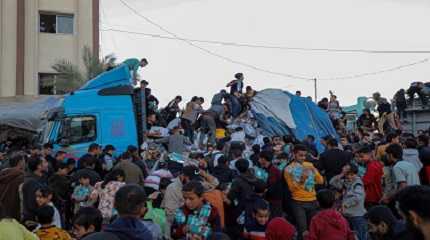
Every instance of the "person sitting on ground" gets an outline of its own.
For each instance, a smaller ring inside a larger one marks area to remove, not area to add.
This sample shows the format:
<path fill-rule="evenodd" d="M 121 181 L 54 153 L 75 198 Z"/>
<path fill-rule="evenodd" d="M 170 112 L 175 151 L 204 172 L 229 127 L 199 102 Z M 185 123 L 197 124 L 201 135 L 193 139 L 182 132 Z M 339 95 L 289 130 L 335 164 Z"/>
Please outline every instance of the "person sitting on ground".
<path fill-rule="evenodd" d="M 92 207 L 84 207 L 80 209 L 79 210 L 76 215 L 73 222 L 73 232 L 77 239 L 84 240 L 88 239 L 93 233 L 100 232 L 102 227 L 103 219 L 102 213 L 97 209 Z"/>
<path fill-rule="evenodd" d="M 354 240 L 356 239 L 354 234 L 351 230 L 349 226 L 348 221 L 337 211 L 333 208 L 335 201 L 335 195 L 333 191 L 329 190 L 320 190 L 317 195 L 317 198 L 319 205 L 322 210 L 313 217 L 309 228 L 309 232 L 304 234 L 304 240 L 335 240 L 337 239 L 342 240 Z"/>
<path fill-rule="evenodd" d="M 40 207 L 37 211 L 36 215 L 38 221 L 41 226 L 36 232 L 36 234 L 39 238 L 41 240 L 50 240 L 54 239 L 59 240 L 72 240 L 71 236 L 64 230 L 52 224 L 54 216 L 55 211 L 53 207 L 46 205 L 47 206 Z"/>
<path fill-rule="evenodd" d="M 183 186 L 183 193 L 185 202 L 183 207 L 177 210 L 175 215 L 175 219 L 172 230 L 172 237 L 175 238 L 200 239 L 205 240 L 214 238 L 216 234 L 221 232 L 220 218 L 217 209 L 205 201 L 203 197 L 204 187 L 199 181 L 192 181 Z"/>

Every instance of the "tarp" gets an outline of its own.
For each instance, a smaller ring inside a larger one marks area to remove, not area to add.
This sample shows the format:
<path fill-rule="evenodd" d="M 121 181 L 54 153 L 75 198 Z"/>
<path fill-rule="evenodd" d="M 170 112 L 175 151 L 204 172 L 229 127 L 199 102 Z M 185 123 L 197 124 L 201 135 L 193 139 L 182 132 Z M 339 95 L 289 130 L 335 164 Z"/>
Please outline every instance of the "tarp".
<path fill-rule="evenodd" d="M 8 126 L 22 129 L 30 131 L 36 132 L 42 128 L 44 123 L 43 118 L 45 118 L 49 111 L 60 107 L 62 102 L 62 97 L 58 96 L 18 96 L 12 97 L 0 98 L 0 125 L 4 125 Z"/>
<path fill-rule="evenodd" d="M 320 143 L 319 139 L 325 136 L 329 135 L 337 137 L 336 132 L 327 113 L 321 109 L 313 102 L 307 98 L 299 97 L 288 92 L 278 89 L 267 89 L 258 92 L 251 103 L 251 110 L 255 117 L 259 126 L 262 130 L 264 135 L 272 136 L 277 135 L 281 136 L 288 135 L 294 135 L 297 139 L 302 140 L 308 135 L 312 135 L 315 137 L 318 150 L 322 151 L 323 147 Z"/>

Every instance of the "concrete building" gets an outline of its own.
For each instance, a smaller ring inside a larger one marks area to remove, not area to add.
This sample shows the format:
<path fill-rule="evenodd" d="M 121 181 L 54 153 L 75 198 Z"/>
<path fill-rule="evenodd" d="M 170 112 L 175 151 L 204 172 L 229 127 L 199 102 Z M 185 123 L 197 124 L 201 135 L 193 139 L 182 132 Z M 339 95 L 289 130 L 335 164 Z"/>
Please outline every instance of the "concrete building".
<path fill-rule="evenodd" d="M 52 85 L 52 79 L 55 79 L 55 71 L 50 67 L 59 59 L 66 59 L 83 69 L 82 54 L 84 46 L 90 47 L 97 54 L 99 50 L 99 0 L 0 0 L 0 97 L 22 95 L 54 94 L 56 89 Z"/>

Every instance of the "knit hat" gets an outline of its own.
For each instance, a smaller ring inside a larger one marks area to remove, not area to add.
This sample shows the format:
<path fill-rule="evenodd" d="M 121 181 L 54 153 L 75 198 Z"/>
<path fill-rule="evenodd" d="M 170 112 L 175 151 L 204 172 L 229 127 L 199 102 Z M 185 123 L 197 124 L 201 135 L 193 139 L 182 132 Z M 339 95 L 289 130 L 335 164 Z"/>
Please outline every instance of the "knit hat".
<path fill-rule="evenodd" d="M 296 233 L 296 228 L 283 218 L 279 217 L 272 219 L 269 223 L 266 229 L 266 238 L 269 240 L 292 240 Z"/>

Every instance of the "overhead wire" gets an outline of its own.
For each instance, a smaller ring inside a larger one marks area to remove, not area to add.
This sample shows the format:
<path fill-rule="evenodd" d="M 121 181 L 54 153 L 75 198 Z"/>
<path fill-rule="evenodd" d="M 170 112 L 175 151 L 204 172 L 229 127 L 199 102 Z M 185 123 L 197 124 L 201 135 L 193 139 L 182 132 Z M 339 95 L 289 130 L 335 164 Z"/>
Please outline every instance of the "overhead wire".
<path fill-rule="evenodd" d="M 174 37 L 170 37 L 165 35 L 133 31 L 121 29 L 110 27 L 111 28 L 102 29 L 102 31 L 118 32 L 123 33 L 139 35 L 156 38 L 174 40 L 179 40 L 200 43 L 204 43 L 220 45 L 226 46 L 241 47 L 253 48 L 270 49 L 279 50 L 302 51 L 320 51 L 327 52 L 350 53 L 355 53 L 378 54 L 430 54 L 430 50 L 383 50 L 361 49 L 346 49 L 324 48 L 316 48 L 294 47 L 267 45 L 252 44 L 246 43 L 230 42 L 214 40 L 209 40 L 195 39 Z"/>
<path fill-rule="evenodd" d="M 364 77 L 381 74 L 383 73 L 395 71 L 421 64 L 426 63 L 429 61 L 429 58 L 425 58 L 425 59 L 420 60 L 412 63 L 400 65 L 395 67 L 385 69 L 377 71 L 370 72 L 357 74 L 342 76 L 336 77 L 320 78 L 316 78 L 319 80 L 343 80 L 359 78 Z"/>
<path fill-rule="evenodd" d="M 428 62 L 430 58 L 426 58 L 416 62 L 401 65 L 390 68 L 377 71 L 342 76 L 318 78 L 279 72 L 265 69 L 254 65 L 239 61 L 233 59 L 217 53 L 213 51 L 200 46 L 193 42 L 206 43 L 213 43 L 233 46 L 252 47 L 277 49 L 290 50 L 317 51 L 351 52 L 362 53 L 391 53 L 389 54 L 398 53 L 430 53 L 430 51 L 419 51 L 397 50 L 376 50 L 354 49 L 342 49 L 308 48 L 300 48 L 276 46 L 272 46 L 248 44 L 207 40 L 202 40 L 182 38 L 164 27 L 138 12 L 124 0 L 119 0 L 123 5 L 135 14 L 164 32 L 172 36 L 172 37 L 156 34 L 143 33 L 124 30 L 120 30 L 112 28 L 104 29 L 101 31 L 111 31 L 136 34 L 159 38 L 178 40 L 182 41 L 193 47 L 198 49 L 208 54 L 232 63 L 239 65 L 258 71 L 280 76 L 294 79 L 298 79 L 311 81 L 320 80 L 342 80 L 360 78 L 399 70 Z"/>
<path fill-rule="evenodd" d="M 190 41 L 186 39 L 180 37 L 176 34 L 170 31 L 137 11 L 126 2 L 123 0 L 119 0 L 120 2 L 135 14 L 143 19 L 149 23 L 155 26 L 161 30 L 172 36 L 176 39 L 182 41 L 195 48 L 199 49 L 204 52 L 208 54 L 224 60 L 234 64 L 239 65 L 258 71 L 280 76 L 294 79 L 309 80 L 313 80 L 313 78 L 309 77 L 286 73 L 278 72 L 270 70 L 265 69 L 260 67 L 233 59 L 217 53 L 213 51 L 197 45 Z"/>

